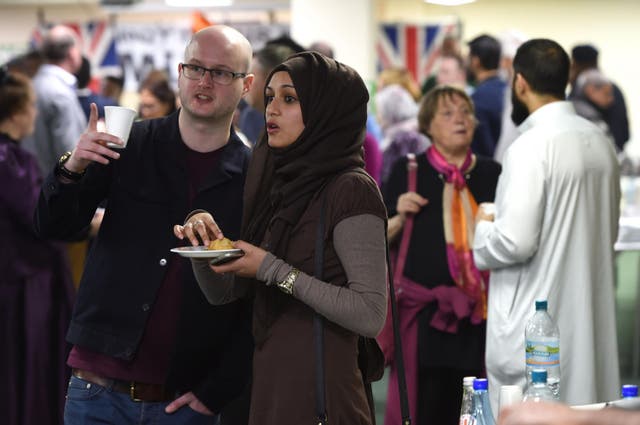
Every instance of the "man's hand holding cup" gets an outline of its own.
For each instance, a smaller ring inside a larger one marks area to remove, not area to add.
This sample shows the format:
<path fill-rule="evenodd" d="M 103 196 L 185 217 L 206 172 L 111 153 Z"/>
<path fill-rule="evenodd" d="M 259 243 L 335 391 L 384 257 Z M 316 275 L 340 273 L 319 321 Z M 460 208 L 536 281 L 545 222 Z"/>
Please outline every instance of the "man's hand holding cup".
<path fill-rule="evenodd" d="M 109 159 L 118 159 L 121 154 L 111 148 L 125 148 L 136 111 L 124 107 L 135 114 L 114 114 L 115 120 L 119 120 L 119 124 L 110 126 L 109 123 L 106 124 L 107 132 L 99 132 L 97 128 L 98 120 L 97 104 L 92 103 L 87 130 L 81 136 L 69 160 L 65 163 L 65 167 L 72 172 L 82 173 L 91 162 L 95 162 L 106 165 L 109 163 Z M 120 134 L 111 134 L 109 128 L 116 128 Z M 125 134 L 122 130 L 127 129 Z M 126 120 L 131 120 L 128 124 Z"/>

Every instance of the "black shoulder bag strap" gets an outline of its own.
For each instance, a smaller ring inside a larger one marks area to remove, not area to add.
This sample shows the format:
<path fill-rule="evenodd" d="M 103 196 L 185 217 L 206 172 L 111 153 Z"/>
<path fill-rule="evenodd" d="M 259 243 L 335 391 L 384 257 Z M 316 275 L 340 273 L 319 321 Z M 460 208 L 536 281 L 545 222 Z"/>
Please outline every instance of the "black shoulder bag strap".
<path fill-rule="evenodd" d="M 323 318 L 317 311 L 314 315 L 314 333 L 316 368 L 316 413 L 318 425 L 327 425 L 328 419 L 326 410 L 325 387 L 324 358 L 324 335 Z M 317 279 L 323 280 L 324 246 L 325 216 L 326 202 L 326 190 L 323 190 L 318 223 L 315 247 L 314 260 L 315 264 L 314 269 L 314 274 Z"/>

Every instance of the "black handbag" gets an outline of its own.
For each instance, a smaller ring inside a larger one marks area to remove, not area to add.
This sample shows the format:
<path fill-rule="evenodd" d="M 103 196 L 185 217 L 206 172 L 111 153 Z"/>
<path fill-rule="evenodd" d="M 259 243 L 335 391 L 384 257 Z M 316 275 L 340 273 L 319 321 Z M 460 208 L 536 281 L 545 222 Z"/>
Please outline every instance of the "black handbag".
<path fill-rule="evenodd" d="M 376 339 L 362 336 L 360 336 L 358 340 L 358 365 L 362 375 L 365 384 L 370 384 L 379 380 L 384 376 L 384 355 Z"/>

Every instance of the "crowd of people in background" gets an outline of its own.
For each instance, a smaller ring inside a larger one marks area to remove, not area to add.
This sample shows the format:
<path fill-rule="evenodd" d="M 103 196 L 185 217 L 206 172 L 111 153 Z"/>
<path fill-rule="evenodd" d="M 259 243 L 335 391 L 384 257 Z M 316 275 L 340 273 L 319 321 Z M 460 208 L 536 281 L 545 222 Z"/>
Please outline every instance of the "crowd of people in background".
<path fill-rule="evenodd" d="M 480 34 L 464 45 L 456 38 L 446 37 L 431 76 L 419 82 L 402 66 L 381 70 L 369 93 L 357 72 L 335 57 L 335 48 L 320 40 L 305 48 L 287 36 L 268 41 L 255 51 L 242 33 L 219 24 L 194 33 L 179 64 L 177 88 L 164 71 L 151 70 L 137 87 L 137 116 L 126 150 L 106 147 L 123 141 L 103 132 L 104 106 L 122 105 L 124 81 L 121 75 L 95 76 L 72 28 L 56 24 L 45 35 L 38 49 L 15 58 L 0 68 L 0 174 L 5 182 L 0 197 L 3 257 L 0 261 L 0 312 L 6 349 L 1 363 L 13 366 L 3 382 L 1 407 L 11 424 L 132 423 L 144 399 L 146 414 L 159 416 L 162 424 L 281 424 L 314 420 L 313 361 L 301 360 L 313 342 L 313 311 L 325 316 L 327 407 L 330 423 L 371 424 L 376 422 L 357 363 L 359 336 L 377 337 L 392 371 L 385 425 L 399 423 L 400 402 L 384 276 L 385 232 L 394 258 L 411 409 L 415 424 L 454 425 L 458 419 L 464 375 L 488 375 L 496 411 L 497 384 L 523 384 L 524 355 L 520 356 L 524 322 L 536 298 L 548 297 L 566 342 L 563 346 L 561 400 L 572 405 L 615 399 L 619 383 L 613 299 L 613 249 L 619 212 L 619 158 L 631 136 L 623 92 L 598 66 L 599 51 L 591 44 L 576 45 L 567 53 L 552 40 L 528 40 L 522 33 Z M 191 262 L 168 251 L 178 244 L 201 244 L 222 237 L 222 230 L 246 255 L 230 265 L 210 267 L 206 261 Z M 328 198 L 324 280 L 314 275 L 314 246 L 323 196 Z M 506 409 L 499 424 L 533 424 L 529 406 Z M 572 410 L 543 403 L 544 424 L 573 417 Z M 496 212 L 487 213 L 480 204 L 495 202 Z M 580 332 L 569 329 L 580 313 Z M 584 361 L 575 351 L 594 354 Z"/>

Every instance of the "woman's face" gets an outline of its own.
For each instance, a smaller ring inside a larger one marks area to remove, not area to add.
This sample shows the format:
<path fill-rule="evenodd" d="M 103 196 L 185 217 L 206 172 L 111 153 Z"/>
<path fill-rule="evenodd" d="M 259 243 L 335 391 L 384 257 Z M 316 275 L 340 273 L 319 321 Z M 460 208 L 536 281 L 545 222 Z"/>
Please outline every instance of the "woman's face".
<path fill-rule="evenodd" d="M 268 142 L 271 147 L 278 148 L 287 147 L 296 141 L 305 128 L 300 103 L 294 86 L 290 76 L 286 71 L 279 71 L 274 74 L 265 89 L 266 109 L 265 113 L 266 119 L 266 129 L 268 137 Z"/>
<path fill-rule="evenodd" d="M 445 57 L 441 59 L 436 77 L 437 84 L 449 84 L 464 88 L 466 83 L 464 70 L 460 66 L 458 61 L 452 57 Z"/>
<path fill-rule="evenodd" d="M 21 139 L 33 133 L 34 129 L 37 112 L 36 99 L 34 91 L 30 90 L 29 100 L 23 110 L 15 114 L 12 119 L 16 126 L 18 135 L 19 135 L 18 139 Z"/>
<path fill-rule="evenodd" d="M 439 99 L 436 112 L 429 126 L 428 132 L 435 146 L 443 153 L 456 154 L 465 152 L 470 147 L 474 132 L 475 126 L 475 117 L 470 107 L 463 97 L 457 95 L 450 96 L 444 96 Z"/>
<path fill-rule="evenodd" d="M 161 102 L 158 98 L 154 96 L 150 90 L 146 89 L 142 89 L 140 93 L 139 114 L 141 118 L 146 119 L 158 118 L 162 117 L 167 116 L 172 107 L 166 103 Z"/>

